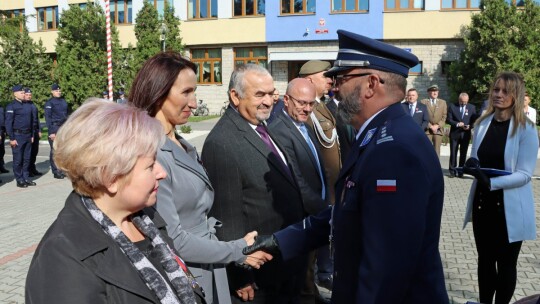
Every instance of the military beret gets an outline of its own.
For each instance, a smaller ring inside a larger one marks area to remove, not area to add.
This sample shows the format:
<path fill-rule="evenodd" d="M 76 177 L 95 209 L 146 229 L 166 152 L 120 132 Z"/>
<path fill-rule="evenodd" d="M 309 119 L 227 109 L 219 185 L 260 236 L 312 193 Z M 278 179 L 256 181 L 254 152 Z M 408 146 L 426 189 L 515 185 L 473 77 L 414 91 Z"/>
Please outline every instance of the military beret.
<path fill-rule="evenodd" d="M 14 86 L 13 85 L 12 90 L 14 92 L 18 92 L 23 91 L 23 86 L 19 84 Z"/>
<path fill-rule="evenodd" d="M 434 84 L 434 85 L 429 86 L 427 90 L 428 92 L 431 91 L 439 91 L 439 89 L 438 85 Z"/>
<path fill-rule="evenodd" d="M 325 61 L 316 60 L 312 60 L 307 62 L 303 65 L 302 66 L 299 72 L 300 77 L 301 76 L 305 76 L 310 75 L 324 71 L 326 71 L 331 68 L 331 64 L 329 62 Z"/>
<path fill-rule="evenodd" d="M 343 30 L 337 30 L 339 45 L 338 55 L 333 67 L 325 73 L 325 76 L 333 76 L 343 71 L 355 68 L 365 68 L 378 70 L 398 74 L 407 77 L 410 68 L 416 66 L 419 62 L 417 57 L 412 53 L 397 47 L 357 34 Z"/>
<path fill-rule="evenodd" d="M 24 92 L 27 93 L 32 93 L 31 89 L 29 88 L 24 88 Z"/>
<path fill-rule="evenodd" d="M 51 85 L 51 90 L 54 90 L 52 91 L 56 90 L 60 90 L 60 86 L 57 84 L 55 83 Z"/>

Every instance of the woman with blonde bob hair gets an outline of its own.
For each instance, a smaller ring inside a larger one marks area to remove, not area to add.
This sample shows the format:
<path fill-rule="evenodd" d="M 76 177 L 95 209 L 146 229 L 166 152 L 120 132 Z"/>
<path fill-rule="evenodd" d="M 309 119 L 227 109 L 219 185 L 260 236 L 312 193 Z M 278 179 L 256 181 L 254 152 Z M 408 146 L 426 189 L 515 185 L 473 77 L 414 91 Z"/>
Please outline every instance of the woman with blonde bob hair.
<path fill-rule="evenodd" d="M 472 184 L 468 201 L 464 226 L 472 220 L 476 246 L 478 254 L 478 272 L 480 303 L 493 303 L 494 296 L 496 304 L 509 303 L 513 295 L 516 283 L 516 266 L 519 253 L 523 240 L 534 240 L 536 236 L 534 201 L 531 180 L 536 163 L 539 142 L 535 125 L 525 116 L 524 107 L 525 84 L 521 75 L 511 72 L 503 72 L 496 76 L 489 94 L 489 103 L 486 111 L 475 123 L 471 157 L 465 164 L 464 172 L 473 175 L 475 179 Z M 491 168 L 506 171 L 498 174 L 484 172 L 481 168 Z"/>
<path fill-rule="evenodd" d="M 90 99 L 71 115 L 56 135 L 54 144 L 56 165 L 71 179 L 74 190 L 67 199 L 64 207 L 39 244 L 29 268 L 26 284 L 26 303 L 205 303 L 200 288 L 173 248 L 172 243 L 165 230 L 165 222 L 152 207 L 155 203 L 158 190 L 158 181 L 167 176 L 160 164 L 156 162 L 156 151 L 162 143 L 162 128 L 160 123 L 139 109 L 98 99 Z"/>

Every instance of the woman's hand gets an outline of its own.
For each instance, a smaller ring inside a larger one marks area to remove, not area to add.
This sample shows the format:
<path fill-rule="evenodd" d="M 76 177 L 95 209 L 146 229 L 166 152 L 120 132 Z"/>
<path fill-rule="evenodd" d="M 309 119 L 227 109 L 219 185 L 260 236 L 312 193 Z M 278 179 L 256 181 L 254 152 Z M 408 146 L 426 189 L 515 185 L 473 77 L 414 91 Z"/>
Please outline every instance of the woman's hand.
<path fill-rule="evenodd" d="M 256 238 L 258 234 L 257 231 L 252 231 L 244 236 L 243 238 L 246 242 L 248 246 L 250 246 L 254 243 L 255 239 Z"/>

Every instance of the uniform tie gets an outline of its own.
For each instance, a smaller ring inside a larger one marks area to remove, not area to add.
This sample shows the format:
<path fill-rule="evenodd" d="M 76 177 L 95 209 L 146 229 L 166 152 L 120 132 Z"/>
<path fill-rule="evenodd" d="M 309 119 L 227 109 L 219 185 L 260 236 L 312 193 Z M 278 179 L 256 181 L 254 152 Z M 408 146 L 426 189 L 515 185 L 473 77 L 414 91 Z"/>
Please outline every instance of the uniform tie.
<path fill-rule="evenodd" d="M 280 155 L 272 141 L 265 126 L 261 124 L 257 126 L 255 130 L 260 134 L 261 138 L 265 144 L 271 151 L 276 157 L 281 164 L 285 171 L 290 175 L 291 175 L 291 173 L 287 165 L 283 160 Z"/>
<path fill-rule="evenodd" d="M 304 123 L 300 125 L 300 130 L 312 153 L 316 161 L 318 173 L 321 181 L 322 187 L 321 195 L 324 200 L 326 191 L 325 187 L 325 182 L 323 178 L 322 171 L 321 167 L 320 166 L 319 158 L 317 153 L 315 147 L 310 139 L 307 129 Z"/>

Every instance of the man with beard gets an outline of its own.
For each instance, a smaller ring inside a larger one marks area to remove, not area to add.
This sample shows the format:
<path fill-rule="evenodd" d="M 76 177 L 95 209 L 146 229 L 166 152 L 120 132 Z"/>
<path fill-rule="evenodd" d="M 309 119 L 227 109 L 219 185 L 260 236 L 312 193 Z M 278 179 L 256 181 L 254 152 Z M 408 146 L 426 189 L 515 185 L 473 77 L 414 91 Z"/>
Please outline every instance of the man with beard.
<path fill-rule="evenodd" d="M 341 97 L 339 113 L 359 131 L 351 153 L 342 168 L 336 186 L 336 202 L 332 210 L 327 209 L 315 217 L 310 217 L 271 236 L 259 236 L 254 244 L 246 249 L 245 253 L 258 249 L 279 250 L 285 260 L 328 242 L 330 215 L 332 228 L 330 245 L 334 254 L 334 280 L 332 303 L 449 303 L 445 287 L 443 270 L 438 247 L 444 192 L 444 183 L 439 161 L 424 133 L 403 109 L 400 102 L 405 97 L 406 79 L 409 69 L 418 63 L 417 57 L 404 50 L 366 37 L 338 29 L 339 49 L 337 60 L 327 74 L 332 77 Z"/>
<path fill-rule="evenodd" d="M 272 96 L 275 90 L 272 77 L 265 68 L 252 64 L 238 66 L 231 76 L 228 93 L 230 106 L 207 137 L 203 148 L 202 159 L 214 189 L 215 196 L 213 207 L 209 214 L 218 219 L 227 219 L 228 224 L 217 230 L 216 236 L 223 241 L 235 240 L 242 237 L 248 232 L 255 230 L 261 233 L 270 234 L 302 219 L 305 215 L 302 198 L 295 180 L 290 157 L 265 124 L 272 110 L 273 100 Z M 285 263 L 280 257 L 275 257 L 263 270 L 250 270 L 234 264 L 227 266 L 227 273 L 232 294 L 232 303 L 241 303 L 248 300 L 254 303 L 297 303 L 307 267 L 307 257 L 302 255 Z"/>

